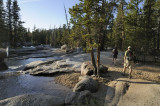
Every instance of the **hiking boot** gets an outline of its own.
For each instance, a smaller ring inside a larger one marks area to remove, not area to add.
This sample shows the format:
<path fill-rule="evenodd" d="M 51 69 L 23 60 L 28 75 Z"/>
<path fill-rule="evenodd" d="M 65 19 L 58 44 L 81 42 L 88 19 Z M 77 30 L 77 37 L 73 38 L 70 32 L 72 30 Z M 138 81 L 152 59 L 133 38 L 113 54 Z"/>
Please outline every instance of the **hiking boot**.
<path fill-rule="evenodd" d="M 133 77 L 130 75 L 127 77 L 130 79 Z"/>

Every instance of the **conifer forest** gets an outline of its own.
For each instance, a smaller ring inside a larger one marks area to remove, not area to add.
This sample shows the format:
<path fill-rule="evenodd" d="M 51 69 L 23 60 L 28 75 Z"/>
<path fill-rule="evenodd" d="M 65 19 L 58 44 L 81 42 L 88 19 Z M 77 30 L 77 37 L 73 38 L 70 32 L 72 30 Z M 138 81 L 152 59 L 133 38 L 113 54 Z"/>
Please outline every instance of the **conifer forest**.
<path fill-rule="evenodd" d="M 159 53 L 160 40 L 159 36 L 160 30 L 160 0 L 131 0 L 127 2 L 124 0 L 79 0 L 79 4 L 76 4 L 71 8 L 67 11 L 70 15 L 70 19 L 67 18 L 67 12 L 66 15 L 66 24 L 61 25 L 61 26 L 50 29 L 39 29 L 38 26 L 34 26 L 33 30 L 25 28 L 23 25 L 23 21 L 20 17 L 20 8 L 18 4 L 17 0 L 7 0 L 6 4 L 1 0 L 0 3 L 0 47 L 7 43 L 12 47 L 17 47 L 25 44 L 25 42 L 31 42 L 35 45 L 44 44 L 49 44 L 55 47 L 59 47 L 64 44 L 66 44 L 73 48 L 76 47 L 81 47 L 87 50 L 92 50 L 92 48 L 97 48 L 100 50 L 104 50 L 108 47 L 116 47 L 120 50 L 125 50 L 130 44 L 138 53 L 142 48 L 146 53 L 150 53 L 154 54 Z M 66 11 L 65 7 L 64 9 L 65 13 Z"/>

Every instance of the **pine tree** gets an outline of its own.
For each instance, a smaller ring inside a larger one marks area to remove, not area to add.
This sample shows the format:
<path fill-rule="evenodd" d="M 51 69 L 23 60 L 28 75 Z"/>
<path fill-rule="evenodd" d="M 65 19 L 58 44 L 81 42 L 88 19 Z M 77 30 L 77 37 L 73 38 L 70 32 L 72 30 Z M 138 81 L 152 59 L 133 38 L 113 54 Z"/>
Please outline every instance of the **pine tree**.
<path fill-rule="evenodd" d="M 19 37 L 18 36 L 18 28 L 21 23 L 19 14 L 20 8 L 19 8 L 17 0 L 14 0 L 13 3 L 12 9 L 13 21 L 13 27 L 14 33 L 13 42 L 13 46 L 16 46 L 17 41 Z"/>
<path fill-rule="evenodd" d="M 70 16 L 71 14 L 70 22 L 73 26 L 72 25 L 71 35 L 70 33 L 70 38 L 73 43 L 73 45 L 76 45 L 76 47 L 84 47 L 85 43 L 86 43 L 84 39 L 82 37 L 83 34 L 85 33 L 83 25 L 83 13 L 84 15 L 82 8 L 83 10 L 83 4 L 81 3 L 79 4 L 77 4 L 71 8 L 69 10 Z"/>
<path fill-rule="evenodd" d="M 25 43 L 27 38 L 25 36 L 27 32 L 27 30 L 28 29 L 24 28 L 23 23 L 25 22 L 19 21 L 18 20 L 17 33 L 17 41 L 16 39 L 17 43 L 23 44 L 25 40 Z"/>
<path fill-rule="evenodd" d="M 111 0 L 111 2 L 107 2 L 106 0 L 102 0 L 102 4 L 101 15 L 104 20 L 105 21 L 101 24 L 103 24 L 103 28 L 102 33 L 103 31 L 101 45 L 101 50 L 104 50 L 105 45 L 106 46 L 111 46 L 108 44 L 113 42 L 109 40 L 109 36 L 112 34 L 113 30 L 112 28 L 113 26 L 114 15 L 112 14 L 115 14 L 115 10 L 117 7 L 116 1 L 115 0 Z"/>
<path fill-rule="evenodd" d="M 144 18 L 140 16 L 142 16 L 141 9 L 139 6 L 140 4 L 143 0 L 131 0 L 128 5 L 127 8 L 127 14 L 125 18 L 126 26 L 126 44 L 128 45 L 132 45 L 132 47 L 135 47 L 140 50 L 140 49 L 143 45 L 145 39 L 143 35 L 145 34 L 141 32 L 144 32 L 142 25 L 143 19 Z M 139 39 L 142 41 L 137 40 L 135 39 Z"/>
<path fill-rule="evenodd" d="M 80 2 L 81 3 L 77 4 L 70 9 L 71 19 L 71 23 L 73 24 L 72 31 L 70 35 L 70 36 L 72 39 L 72 41 L 76 41 L 77 45 L 79 46 L 79 39 L 81 39 L 81 45 L 85 46 L 87 52 L 88 51 L 89 51 L 91 55 L 91 60 L 93 65 L 95 69 L 96 70 L 94 74 L 99 76 L 99 72 L 100 56 L 100 50 L 103 50 L 104 48 L 105 43 L 107 39 L 107 33 L 106 33 L 113 18 L 113 11 L 115 7 L 115 1 L 113 1 L 109 3 L 105 0 L 80 0 Z M 96 64 L 94 55 L 93 48 L 97 48 L 97 64 Z"/>
<path fill-rule="evenodd" d="M 152 41 L 154 37 L 153 31 L 154 25 L 153 15 L 154 11 L 153 7 L 155 3 L 156 0 L 145 0 L 143 9 L 144 13 L 144 21 L 145 19 L 144 23 L 145 35 L 146 41 L 144 45 L 146 45 L 145 49 L 150 50 L 148 49 L 152 48 L 153 43 L 152 42 L 154 41 Z"/>
<path fill-rule="evenodd" d="M 0 46 L 2 43 L 3 42 L 7 41 L 6 31 L 5 20 L 5 13 L 3 4 L 3 0 L 1 0 L 0 3 L 0 35 L 1 33 L 0 38 Z"/>
<path fill-rule="evenodd" d="M 63 44 L 62 40 L 63 34 L 61 26 L 58 28 L 58 32 L 56 33 L 58 33 L 57 40 L 57 46 L 61 46 Z"/>
<path fill-rule="evenodd" d="M 117 12 L 118 10 L 117 17 L 114 22 L 114 26 L 113 30 L 114 28 L 113 36 L 115 37 L 113 37 L 115 40 L 115 46 L 119 46 L 117 47 L 123 50 L 124 48 L 125 34 L 125 16 L 126 8 L 127 4 L 125 0 L 120 0 L 118 5 Z"/>
<path fill-rule="evenodd" d="M 8 32 L 9 40 L 10 45 L 13 45 L 13 40 L 12 27 L 12 1 L 11 0 L 7 0 L 6 8 L 7 6 L 6 11 L 6 16 L 7 28 Z"/>
<path fill-rule="evenodd" d="M 156 2 L 153 8 L 154 9 L 155 21 L 155 25 L 156 33 L 154 33 L 158 36 L 154 38 L 157 39 L 157 50 L 159 50 L 160 48 L 160 40 L 159 36 L 160 30 L 160 0 L 156 0 Z"/>

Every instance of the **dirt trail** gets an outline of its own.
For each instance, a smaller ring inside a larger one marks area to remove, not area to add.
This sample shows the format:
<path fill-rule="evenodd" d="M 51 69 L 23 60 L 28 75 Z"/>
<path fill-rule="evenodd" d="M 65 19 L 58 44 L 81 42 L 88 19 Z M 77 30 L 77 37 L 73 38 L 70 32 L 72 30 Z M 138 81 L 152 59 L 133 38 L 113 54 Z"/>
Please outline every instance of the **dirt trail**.
<path fill-rule="evenodd" d="M 109 72 L 100 79 L 99 78 L 99 82 L 102 82 L 102 86 L 100 86 L 99 91 L 93 95 L 98 98 L 102 101 L 104 102 L 104 106 L 159 106 L 160 104 L 160 83 L 159 85 L 160 79 L 160 66 L 157 66 L 157 64 L 154 68 L 153 65 L 148 64 L 148 65 L 140 63 L 139 63 L 134 66 L 132 75 L 133 77 L 132 79 L 128 79 L 128 75 L 124 76 L 121 75 L 123 67 L 123 53 L 120 52 L 117 60 L 117 64 L 115 67 L 112 63 L 112 59 L 111 52 L 101 52 L 101 63 L 109 67 Z M 75 87 L 74 86 L 78 81 L 78 79 L 80 75 L 80 73 L 70 73 L 68 74 L 63 74 L 56 77 L 57 82 L 61 83 L 62 84 L 71 88 Z M 75 57 L 82 58 L 84 58 L 80 60 L 89 61 L 90 59 L 90 55 L 88 54 L 77 54 L 79 55 L 74 55 L 67 57 L 73 59 Z"/>

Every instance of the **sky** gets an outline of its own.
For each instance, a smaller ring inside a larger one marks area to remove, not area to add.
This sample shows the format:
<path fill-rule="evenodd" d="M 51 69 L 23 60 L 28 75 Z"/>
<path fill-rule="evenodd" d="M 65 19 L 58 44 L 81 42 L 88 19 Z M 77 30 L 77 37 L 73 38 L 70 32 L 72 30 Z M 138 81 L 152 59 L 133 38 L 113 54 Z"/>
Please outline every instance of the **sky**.
<path fill-rule="evenodd" d="M 56 27 L 57 28 L 61 26 L 62 26 L 67 23 L 66 20 L 64 8 L 64 4 L 65 5 L 68 17 L 70 20 L 69 9 L 77 3 L 79 3 L 79 0 L 17 0 L 20 8 L 21 10 L 20 9 L 21 20 L 25 22 L 24 25 L 25 28 L 30 28 L 30 30 L 33 30 L 34 26 L 37 28 L 44 29 L 48 29 Z M 6 1 L 8 0 L 4 0 L 5 5 L 6 3 Z M 126 0 L 127 2 L 130 0 Z"/>
<path fill-rule="evenodd" d="M 64 5 L 65 5 L 67 13 L 68 13 L 68 19 L 69 19 L 69 14 L 68 12 L 71 7 L 73 6 L 77 3 L 79 3 L 79 0 L 17 0 L 20 8 L 21 10 L 20 9 L 21 20 L 25 22 L 24 25 L 25 28 L 30 28 L 30 30 L 33 30 L 35 24 L 36 28 L 38 28 L 47 29 L 57 27 L 57 29 L 60 25 L 62 26 L 67 23 L 66 20 L 65 16 Z"/>

